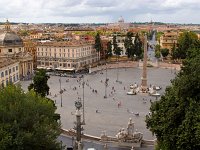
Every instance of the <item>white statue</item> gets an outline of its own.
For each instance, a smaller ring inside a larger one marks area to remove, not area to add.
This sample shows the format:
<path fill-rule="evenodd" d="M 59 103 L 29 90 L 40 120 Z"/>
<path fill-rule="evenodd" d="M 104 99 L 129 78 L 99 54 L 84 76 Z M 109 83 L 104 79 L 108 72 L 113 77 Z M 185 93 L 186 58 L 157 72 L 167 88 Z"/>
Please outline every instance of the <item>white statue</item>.
<path fill-rule="evenodd" d="M 132 136 L 133 136 L 134 130 L 134 123 L 132 122 L 132 118 L 129 118 L 128 127 L 127 128 L 127 132 L 129 137 Z"/>

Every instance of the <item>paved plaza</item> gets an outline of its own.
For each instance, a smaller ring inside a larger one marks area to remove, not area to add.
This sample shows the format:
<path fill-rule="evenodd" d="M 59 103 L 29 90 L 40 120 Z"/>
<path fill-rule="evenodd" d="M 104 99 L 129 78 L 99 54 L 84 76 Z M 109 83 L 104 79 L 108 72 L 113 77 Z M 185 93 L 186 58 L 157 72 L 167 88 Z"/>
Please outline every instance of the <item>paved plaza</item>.
<path fill-rule="evenodd" d="M 129 118 L 132 118 L 135 124 L 135 129 L 144 134 L 144 139 L 152 140 L 156 137 L 153 137 L 151 132 L 146 128 L 145 117 L 149 112 L 150 104 L 150 100 L 155 102 L 156 98 L 151 96 L 142 94 L 132 95 L 127 95 L 126 93 L 129 89 L 129 85 L 136 83 L 140 86 L 141 80 L 142 69 L 137 67 L 133 68 L 119 68 L 118 72 L 117 69 L 108 69 L 107 72 L 108 81 L 107 94 L 108 97 L 105 100 L 105 88 L 106 70 L 101 71 L 94 74 L 90 74 L 84 75 L 85 86 L 84 91 L 85 113 L 85 118 L 84 133 L 96 136 L 100 136 L 102 131 L 106 131 L 107 135 L 114 136 L 116 135 L 120 128 L 126 128 Z M 83 88 L 82 84 L 83 78 L 77 78 L 61 77 L 61 87 L 64 91 L 62 97 L 63 107 L 60 107 L 61 102 L 61 98 L 59 93 L 60 87 L 59 76 L 51 76 L 48 82 L 48 84 L 50 87 L 51 96 L 48 96 L 55 101 L 57 108 L 57 112 L 61 114 L 62 128 L 67 129 L 73 128 L 75 119 L 75 109 L 74 102 L 79 99 L 83 100 Z M 154 85 L 161 86 L 162 90 L 158 93 L 163 94 L 166 86 L 170 84 L 170 80 L 175 77 L 175 72 L 169 69 L 159 68 L 148 68 L 148 85 Z M 27 90 L 27 87 L 30 83 L 30 81 L 22 81 L 21 83 L 23 88 Z M 117 78 L 117 71 L 118 73 L 118 80 L 121 82 L 116 82 Z M 139 113 L 139 115 L 135 115 L 135 113 Z"/>

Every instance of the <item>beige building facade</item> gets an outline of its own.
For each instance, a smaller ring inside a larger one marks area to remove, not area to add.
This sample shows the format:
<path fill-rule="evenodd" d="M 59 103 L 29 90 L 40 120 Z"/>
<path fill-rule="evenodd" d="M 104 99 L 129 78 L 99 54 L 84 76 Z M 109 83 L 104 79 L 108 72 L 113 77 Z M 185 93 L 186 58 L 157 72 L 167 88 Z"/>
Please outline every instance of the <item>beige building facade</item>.
<path fill-rule="evenodd" d="M 169 52 L 170 54 L 173 47 L 175 43 L 176 46 L 177 42 L 177 41 L 179 33 L 175 31 L 166 31 L 168 32 L 164 32 L 164 33 L 160 38 L 160 43 L 161 49 L 167 48 L 168 50 L 169 48 Z"/>
<path fill-rule="evenodd" d="M 9 59 L 15 60 L 19 62 L 19 78 L 22 79 L 29 79 L 33 73 L 33 60 L 32 55 L 24 50 L 24 45 L 22 39 L 15 33 L 10 29 L 10 25 L 8 21 L 7 21 L 5 25 L 5 28 L 3 32 L 1 33 L 0 34 L 0 59 Z"/>
<path fill-rule="evenodd" d="M 75 71 L 80 70 L 92 64 L 93 63 L 97 62 L 97 56 L 98 56 L 93 43 L 84 41 L 85 42 L 79 41 L 75 41 L 73 42 L 52 42 L 38 43 L 37 48 L 37 68 L 53 69 Z"/>
<path fill-rule="evenodd" d="M 4 58 L 0 58 L 0 88 L 2 88 L 6 86 L 10 83 L 16 84 L 17 83 L 20 81 L 19 74 L 19 62 L 15 60 Z"/>

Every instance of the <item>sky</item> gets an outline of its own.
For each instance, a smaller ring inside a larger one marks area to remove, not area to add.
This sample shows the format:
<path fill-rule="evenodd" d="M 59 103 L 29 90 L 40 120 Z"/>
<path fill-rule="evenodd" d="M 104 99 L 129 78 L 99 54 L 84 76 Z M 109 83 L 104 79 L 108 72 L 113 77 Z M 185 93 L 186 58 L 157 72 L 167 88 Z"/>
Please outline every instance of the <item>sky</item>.
<path fill-rule="evenodd" d="M 11 22 L 39 23 L 112 23 L 117 22 L 121 15 L 124 18 L 125 22 L 150 22 L 151 20 L 154 22 L 177 23 L 187 23 L 200 24 L 200 0 L 0 0 L 0 22 L 5 22 L 7 18 Z"/>

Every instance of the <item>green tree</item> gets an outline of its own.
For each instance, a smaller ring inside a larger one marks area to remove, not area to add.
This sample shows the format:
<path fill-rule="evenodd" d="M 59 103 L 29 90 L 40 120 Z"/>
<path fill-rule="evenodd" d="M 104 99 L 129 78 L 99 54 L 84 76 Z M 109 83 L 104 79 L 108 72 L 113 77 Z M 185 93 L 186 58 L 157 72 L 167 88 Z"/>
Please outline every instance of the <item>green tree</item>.
<path fill-rule="evenodd" d="M 109 41 L 107 44 L 107 57 L 112 57 L 112 43 Z"/>
<path fill-rule="evenodd" d="M 101 42 L 100 34 L 98 32 L 95 37 L 95 46 L 94 46 L 96 50 L 98 53 L 98 58 L 99 56 L 100 58 L 100 53 L 103 49 Z M 99 60 L 101 58 L 97 59 Z"/>
<path fill-rule="evenodd" d="M 39 69 L 39 70 L 35 72 L 35 75 L 33 79 L 33 83 L 30 84 L 28 88 L 29 92 L 32 89 L 38 94 L 43 97 L 44 97 L 49 94 L 49 87 L 47 83 L 47 82 L 50 77 L 47 75 L 45 70 L 43 69 Z"/>
<path fill-rule="evenodd" d="M 140 38 L 138 32 L 135 37 L 134 44 L 135 54 L 137 58 L 141 59 L 142 57 L 143 52 L 142 47 L 142 42 Z"/>
<path fill-rule="evenodd" d="M 115 55 L 117 52 L 118 47 L 116 37 L 114 34 L 112 43 L 113 47 L 113 51 Z"/>
<path fill-rule="evenodd" d="M 156 58 L 160 58 L 161 56 L 160 51 L 155 51 L 155 56 Z"/>
<path fill-rule="evenodd" d="M 158 43 L 155 47 L 155 56 L 156 58 L 160 58 L 161 57 L 160 46 Z"/>
<path fill-rule="evenodd" d="M 152 132 L 152 133 L 156 135 L 158 142 L 157 149 L 168 150 L 196 150 L 200 149 L 200 91 L 200 73 L 199 75 L 200 69 L 200 48 L 193 48 L 188 51 L 186 60 L 183 61 L 183 65 L 182 69 L 175 79 L 172 81 L 172 85 L 165 90 L 165 94 L 161 97 L 160 101 L 153 102 L 150 109 L 151 115 L 147 116 L 146 119 L 147 126 Z"/>
<path fill-rule="evenodd" d="M 156 42 L 157 40 L 160 44 L 160 37 L 165 33 L 161 32 L 156 32 Z"/>
<path fill-rule="evenodd" d="M 168 56 L 169 52 L 169 49 L 165 48 L 164 49 L 160 49 L 162 50 L 160 51 L 162 55 L 164 58 Z"/>
<path fill-rule="evenodd" d="M 29 150 L 61 150 L 61 144 L 57 142 L 57 138 L 60 134 L 60 124 L 56 121 L 54 117 L 56 108 L 54 106 L 52 102 L 43 97 L 38 96 L 35 92 L 31 91 L 26 93 L 18 86 L 10 85 L 0 90 L 0 149 L 3 150 L 24 150 L 22 149 Z"/>
<path fill-rule="evenodd" d="M 122 51 L 120 47 L 118 47 L 117 40 L 116 41 L 116 36 L 113 36 L 113 50 L 115 55 L 117 55 L 116 60 L 117 62 L 117 58 L 119 61 L 119 56 L 121 55 L 121 51 Z"/>
<path fill-rule="evenodd" d="M 197 33 L 192 32 L 188 32 L 186 31 L 181 34 L 180 35 L 177 42 L 178 47 L 177 48 L 175 53 L 178 55 L 176 57 L 180 59 L 185 59 L 186 57 L 187 51 L 191 48 L 198 48 L 198 38 L 196 34 Z"/>
<path fill-rule="evenodd" d="M 126 49 L 126 51 L 128 58 L 130 58 L 134 56 L 134 45 L 132 41 L 133 33 L 131 32 L 127 32 L 126 39 L 125 37 L 124 45 Z"/>

